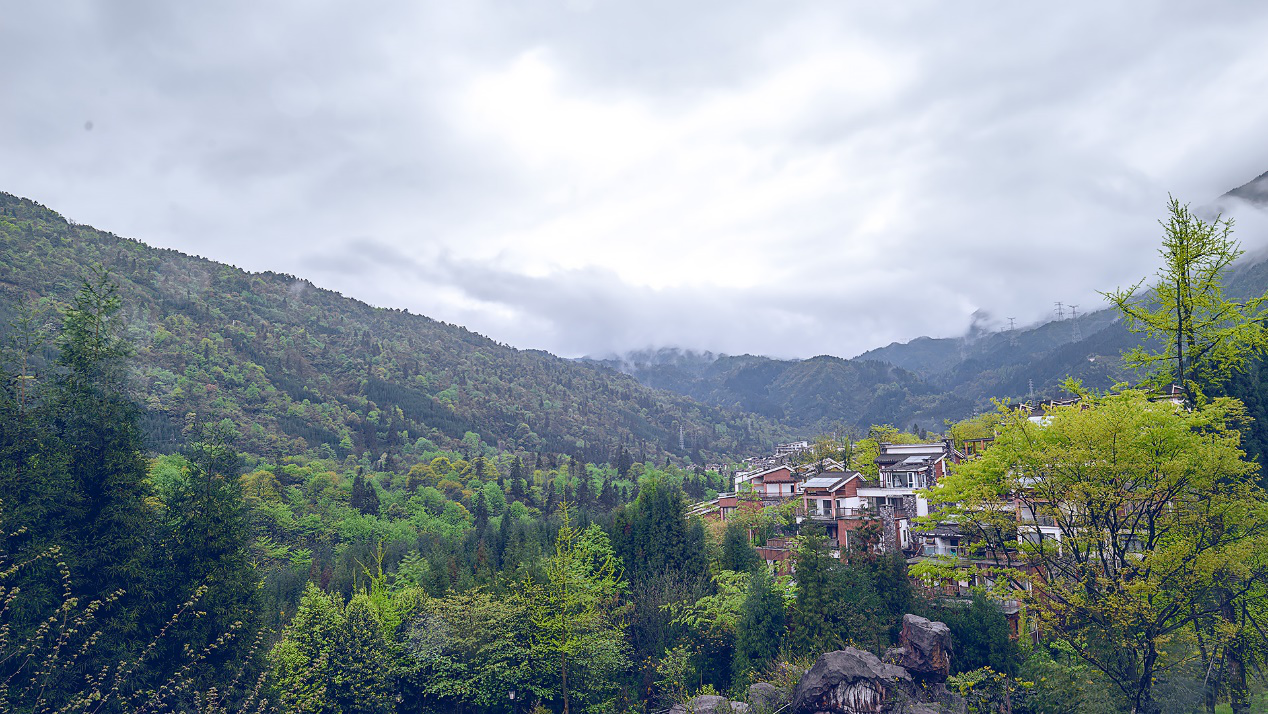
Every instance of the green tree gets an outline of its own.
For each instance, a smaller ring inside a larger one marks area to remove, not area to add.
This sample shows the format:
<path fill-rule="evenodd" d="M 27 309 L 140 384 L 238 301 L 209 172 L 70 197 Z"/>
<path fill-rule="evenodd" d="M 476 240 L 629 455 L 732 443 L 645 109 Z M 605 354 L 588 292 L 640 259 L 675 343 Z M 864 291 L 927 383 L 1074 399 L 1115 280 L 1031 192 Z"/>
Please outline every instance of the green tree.
<path fill-rule="evenodd" d="M 426 601 L 406 625 L 405 652 L 409 678 L 426 704 L 438 711 L 454 711 L 466 706 L 493 708 L 507 702 L 510 689 L 530 690 L 530 654 L 527 646 L 532 631 L 526 603 L 520 598 L 495 596 L 479 589 Z"/>
<path fill-rule="evenodd" d="M 1000 607 L 980 590 L 976 590 L 968 607 L 951 607 L 938 612 L 938 618 L 949 626 L 952 632 L 954 655 L 952 661 L 953 673 L 963 673 L 989 666 L 993 671 L 1012 676 L 1017 675 L 1020 662 L 1020 656 L 1016 642 L 1012 640 L 1007 619 Z"/>
<path fill-rule="evenodd" d="M 1244 252 L 1232 235 L 1232 219 L 1203 220 L 1175 198 L 1170 199 L 1160 255 L 1163 263 L 1154 282 L 1143 290 L 1145 281 L 1104 294 L 1125 317 L 1129 328 L 1161 346 L 1161 350 L 1141 345 L 1124 355 L 1127 364 L 1144 372 L 1154 390 L 1167 390 L 1171 384 L 1181 385 L 1188 405 L 1199 403 L 1207 389 L 1225 383 L 1234 372 L 1240 372 L 1252 357 L 1264 354 L 1268 344 L 1263 324 L 1266 314 L 1265 296 L 1239 302 L 1227 299 L 1223 292 L 1223 275 Z"/>
<path fill-rule="evenodd" d="M 340 710 L 348 714 L 384 714 L 393 710 L 392 701 L 395 692 L 391 675 L 391 659 L 387 643 L 382 633 L 383 625 L 379 610 L 368 593 L 357 593 L 345 608 L 343 630 L 330 649 L 333 665 L 333 698 Z"/>
<path fill-rule="evenodd" d="M 746 572 L 764 564 L 756 550 L 749 541 L 747 529 L 739 523 L 732 521 L 727 526 L 724 532 L 721 552 L 718 564 L 721 569 L 739 572 Z"/>
<path fill-rule="evenodd" d="M 1193 410 L 1181 410 L 1168 403 L 1151 401 L 1140 391 L 1100 397 L 1086 393 L 1081 405 L 1050 410 L 1044 422 L 1036 423 L 1020 412 L 1006 412 L 994 445 L 975 461 L 961 464 L 928 495 L 941 517 L 957 521 L 980 559 L 992 563 L 953 575 L 957 580 L 993 579 L 998 595 L 1022 600 L 1045 634 L 1068 645 L 1116 685 L 1139 713 L 1157 711 L 1153 682 L 1178 661 L 1166 655 L 1169 641 L 1194 623 L 1219 618 L 1213 573 L 1232 567 L 1242 548 L 1262 534 L 1266 523 L 1264 493 L 1253 483 L 1254 465 L 1243 461 L 1236 426 L 1243 415 L 1240 403 L 1223 397 Z M 917 566 L 918 575 L 937 577 L 938 563 Z M 1250 592 L 1254 581 L 1238 584 L 1237 596 Z"/>
<path fill-rule="evenodd" d="M 336 641 L 344 634 L 345 620 L 342 606 L 333 596 L 322 592 L 314 583 L 308 583 L 297 610 L 282 638 L 269 654 L 272 666 L 271 678 L 280 708 L 284 711 L 308 714 L 334 714 L 339 711 L 335 698 L 334 679 L 337 663 L 332 660 Z"/>
<path fill-rule="evenodd" d="M 741 615 L 736 628 L 736 641 L 732 666 L 733 680 L 740 681 L 747 679 L 753 672 L 760 671 L 777 657 L 781 649 L 785 627 L 785 608 L 784 597 L 775 587 L 770 574 L 764 568 L 751 572 Z"/>
<path fill-rule="evenodd" d="M 251 564 L 248 546 L 248 531 L 238 478 L 238 457 L 229 444 L 224 426 L 204 427 L 202 438 L 190 446 L 188 459 L 178 456 L 164 457 L 152 472 L 166 468 L 168 477 L 155 484 L 161 548 L 152 568 L 163 574 L 172 591 L 165 598 L 176 603 L 188 598 L 196 586 L 206 585 L 207 591 L 198 604 L 203 615 L 189 625 L 173 630 L 171 657 L 178 659 L 179 646 L 202 647 L 230 631 L 242 629 L 249 633 L 258 627 L 258 577 Z M 214 663 L 222 668 L 236 666 L 251 643 L 249 635 L 219 649 Z"/>
<path fill-rule="evenodd" d="M 312 714 L 331 714 L 361 712 L 368 714 L 391 711 L 395 690 L 393 680 L 393 657 L 384 633 L 383 608 L 370 593 L 360 592 L 345 606 L 336 595 L 325 593 L 309 582 L 291 624 L 270 654 L 272 682 L 282 711 Z"/>
<path fill-rule="evenodd" d="M 533 628 L 532 650 L 534 658 L 548 664 L 548 668 L 558 675 L 554 689 L 562 701 L 564 714 L 571 712 L 575 700 L 582 711 L 603 711 L 610 706 L 616 689 L 616 677 L 629 666 L 620 601 L 624 587 L 621 565 L 601 529 L 596 524 L 583 531 L 574 528 L 566 508 L 560 507 L 561 523 L 552 554 L 546 564 L 546 579 L 542 582 L 530 582 L 523 597 L 530 603 Z"/>
<path fill-rule="evenodd" d="M 158 595 L 161 585 L 149 566 L 152 562 L 149 546 L 151 515 L 145 501 L 148 492 L 137 408 L 126 395 L 126 360 L 130 350 L 120 336 L 122 304 L 116 286 L 104 269 L 96 268 L 84 282 L 65 312 L 47 410 L 57 442 L 64 445 L 65 491 L 58 495 L 60 515 L 49 540 L 61 544 L 71 570 L 74 593 L 85 601 L 100 599 L 122 590 L 127 594 L 116 610 L 103 620 L 103 634 L 97 652 L 109 662 L 158 629 L 180 601 L 164 602 Z"/>

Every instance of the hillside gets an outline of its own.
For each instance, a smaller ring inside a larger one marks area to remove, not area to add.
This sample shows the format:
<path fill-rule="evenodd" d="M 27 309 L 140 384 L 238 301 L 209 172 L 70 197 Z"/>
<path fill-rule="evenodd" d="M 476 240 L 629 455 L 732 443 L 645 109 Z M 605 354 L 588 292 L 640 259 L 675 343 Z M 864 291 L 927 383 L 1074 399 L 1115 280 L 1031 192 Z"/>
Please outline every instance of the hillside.
<path fill-rule="evenodd" d="M 709 404 L 748 411 L 781 422 L 802 435 L 867 426 L 873 423 L 910 423 L 913 419 L 928 422 L 936 418 L 929 415 L 943 408 L 943 400 L 936 389 L 911 372 L 876 360 L 848 360 L 830 356 L 820 356 L 805 360 L 779 360 L 752 355 L 730 356 L 671 349 L 644 351 L 594 361 L 633 376 L 647 386 L 674 391 Z"/>
<path fill-rule="evenodd" d="M 56 324 L 56 306 L 73 294 L 93 263 L 106 267 L 120 286 L 130 343 L 135 347 L 133 395 L 145 408 L 144 423 L 150 447 L 167 452 L 183 444 L 187 419 L 232 421 L 240 431 L 239 449 L 262 456 L 313 449 L 318 455 L 342 457 L 352 453 L 389 454 L 482 441 L 509 450 L 578 454 L 590 461 L 605 461 L 621 446 L 648 457 L 705 458 L 761 450 L 783 435 L 768 421 L 644 387 L 631 378 L 594 365 L 565 360 L 540 351 L 514 349 L 462 328 L 398 310 L 376 308 L 289 275 L 251 272 L 74 224 L 31 201 L 0 193 L 0 325 L 11 322 L 19 296 L 36 297 L 45 322 Z M 685 449 L 678 449 L 681 425 Z"/>

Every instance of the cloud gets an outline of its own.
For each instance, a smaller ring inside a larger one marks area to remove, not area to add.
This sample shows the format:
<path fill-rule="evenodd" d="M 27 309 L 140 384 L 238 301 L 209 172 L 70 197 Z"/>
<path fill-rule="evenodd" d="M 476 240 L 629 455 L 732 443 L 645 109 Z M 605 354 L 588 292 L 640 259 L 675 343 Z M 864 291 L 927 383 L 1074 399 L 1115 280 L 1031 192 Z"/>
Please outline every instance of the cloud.
<path fill-rule="evenodd" d="M 1058 11 L 1026 5 L 700 3 L 580 1 L 551 8 L 497 3 L 380 3 L 370 9 L 333 2 L 227 3 L 193 6 L 136 0 L 104 10 L 96 3 L 20 4 L 8 10 L 0 62 L 23 69 L 0 77 L 0 190 L 31 196 L 82 223 L 250 268 L 298 274 L 346 294 L 456 322 L 508 343 L 574 355 L 661 345 L 784 356 L 849 355 L 895 340 L 965 333 L 977 312 L 1029 322 L 1049 316 L 1056 300 L 1092 309 L 1098 293 L 1151 273 L 1167 193 L 1201 204 L 1267 170 L 1268 11 L 1246 3 L 1067 3 Z M 1236 203 L 1240 237 L 1251 250 L 1268 249 L 1268 229 L 1253 208 Z"/>

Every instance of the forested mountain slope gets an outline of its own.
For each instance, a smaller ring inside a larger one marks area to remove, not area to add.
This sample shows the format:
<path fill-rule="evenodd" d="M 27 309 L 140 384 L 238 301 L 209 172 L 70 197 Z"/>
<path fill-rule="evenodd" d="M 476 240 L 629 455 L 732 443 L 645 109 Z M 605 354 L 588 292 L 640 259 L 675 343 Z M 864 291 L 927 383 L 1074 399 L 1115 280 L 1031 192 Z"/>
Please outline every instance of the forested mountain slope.
<path fill-rule="evenodd" d="M 135 398 L 145 407 L 144 426 L 151 447 L 165 451 L 177 448 L 186 440 L 186 422 L 230 420 L 239 431 L 238 448 L 266 457 L 311 449 L 327 457 L 367 452 L 392 456 L 419 447 L 419 439 L 450 446 L 478 440 L 507 449 L 575 454 L 591 461 L 607 461 L 614 449 L 626 445 L 634 454 L 703 458 L 764 449 L 782 434 L 764 418 L 734 413 L 642 386 L 633 379 L 598 366 L 561 359 L 544 352 L 511 348 L 459 327 L 397 310 L 376 308 L 289 275 L 253 273 L 68 222 L 53 211 L 31 201 L 0 193 L 0 324 L 9 325 L 21 297 L 34 298 L 45 323 L 57 323 L 56 308 L 77 289 L 92 264 L 105 266 L 119 285 L 132 346 Z M 686 449 L 679 450 L 680 425 Z"/>
<path fill-rule="evenodd" d="M 668 349 L 645 351 L 595 361 L 632 375 L 647 386 L 674 391 L 710 404 L 750 411 L 782 422 L 796 432 L 805 435 L 879 423 L 909 424 L 912 418 L 921 419 L 924 410 L 940 408 L 938 391 L 911 372 L 879 361 L 847 360 L 830 356 L 820 356 L 805 360 L 780 360 L 750 355 L 733 356 Z"/>

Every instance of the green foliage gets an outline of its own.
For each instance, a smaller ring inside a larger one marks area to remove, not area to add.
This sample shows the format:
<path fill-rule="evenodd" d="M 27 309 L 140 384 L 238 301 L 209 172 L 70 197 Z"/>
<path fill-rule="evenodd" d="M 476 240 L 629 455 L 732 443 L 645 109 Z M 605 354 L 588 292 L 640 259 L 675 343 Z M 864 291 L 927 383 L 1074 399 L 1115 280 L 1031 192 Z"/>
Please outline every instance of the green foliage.
<path fill-rule="evenodd" d="M 625 589 L 620 562 L 613 553 L 602 530 L 593 525 L 584 532 L 573 528 L 566 509 L 561 509 L 562 521 L 552 555 L 547 564 L 545 581 L 527 583 L 522 595 L 529 605 L 533 631 L 531 650 L 533 658 L 546 664 L 552 676 L 544 676 L 550 690 L 537 693 L 562 700 L 564 713 L 571 712 L 574 700 L 581 711 L 604 711 L 611 707 L 616 691 L 616 676 L 628 667 L 627 647 L 624 636 L 625 624 L 619 602 Z"/>
<path fill-rule="evenodd" d="M 736 642 L 732 666 L 733 678 L 742 682 L 751 678 L 754 672 L 761 671 L 776 659 L 781 649 L 785 628 L 785 608 L 784 597 L 776 589 L 769 573 L 763 569 L 754 572 L 750 575 L 741 615 L 736 630 Z"/>
<path fill-rule="evenodd" d="M 816 527 L 803 531 L 803 540 L 796 554 L 796 600 L 790 615 L 788 639 L 790 650 L 795 654 L 812 656 L 849 645 L 879 653 L 893 641 L 911 598 L 904 565 L 888 557 L 855 559 L 844 563 L 829 555 L 821 531 Z"/>
<path fill-rule="evenodd" d="M 724 532 L 721 555 L 718 564 L 721 569 L 739 572 L 746 572 L 754 569 L 764 564 L 749 540 L 747 529 L 739 522 L 733 520 L 727 524 Z"/>
<path fill-rule="evenodd" d="M 1011 637 L 1007 618 L 998 604 L 988 598 L 984 592 L 978 590 L 973 593 L 971 600 L 963 606 L 951 605 L 936 612 L 936 619 L 947 624 L 951 629 L 954 654 L 952 665 L 953 673 L 963 673 L 984 668 L 1009 676 L 1016 676 L 1022 659 L 1017 644 Z"/>
<path fill-rule="evenodd" d="M 1174 639 L 1191 626 L 1219 618 L 1210 596 L 1225 581 L 1222 576 L 1259 543 L 1267 523 L 1265 495 L 1253 482 L 1256 467 L 1243 461 L 1235 426 L 1243 415 L 1239 403 L 1221 398 L 1190 412 L 1132 391 L 1103 397 L 1087 395 L 1082 405 L 1051 410 L 1043 423 L 1034 423 L 1018 412 L 1006 413 L 996 442 L 980 459 L 960 465 L 928 497 L 942 508 L 938 517 L 954 519 L 977 550 L 978 562 L 993 562 L 959 578 L 990 577 L 1001 596 L 1021 599 L 1044 633 L 1066 644 L 1102 672 L 1137 708 L 1151 709 L 1154 680 L 1179 663 L 1167 654 Z M 1059 542 L 1033 528 L 1018 534 L 1017 509 L 1047 520 L 1059 533 Z M 1263 571 L 1249 570 L 1250 584 L 1263 578 Z"/>
<path fill-rule="evenodd" d="M 1263 296 L 1240 302 L 1225 298 L 1223 276 L 1243 252 L 1232 236 L 1232 219 L 1203 220 L 1178 201 L 1171 197 L 1160 255 L 1163 262 L 1155 282 L 1142 292 L 1144 282 L 1104 294 L 1125 317 L 1130 328 L 1162 348 L 1140 345 L 1124 356 L 1127 364 L 1143 372 L 1153 390 L 1167 391 L 1173 383 L 1181 386 L 1190 405 L 1202 400 L 1204 391 L 1225 384 L 1233 373 L 1243 371 L 1249 360 L 1268 351 L 1268 336 L 1262 324 L 1268 307 Z"/>

